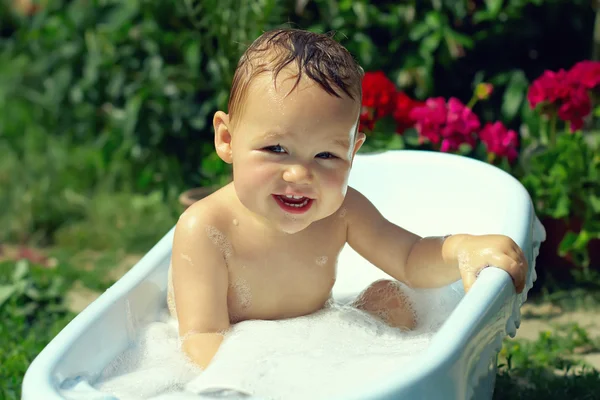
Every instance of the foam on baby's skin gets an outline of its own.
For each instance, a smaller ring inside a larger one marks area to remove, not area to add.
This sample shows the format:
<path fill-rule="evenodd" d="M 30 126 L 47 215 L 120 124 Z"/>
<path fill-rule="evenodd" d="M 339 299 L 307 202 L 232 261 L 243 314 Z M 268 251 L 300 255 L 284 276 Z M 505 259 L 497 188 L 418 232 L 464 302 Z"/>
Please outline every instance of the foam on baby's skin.
<path fill-rule="evenodd" d="M 468 271 L 474 270 L 473 269 L 470 264 L 470 258 L 471 260 L 470 254 L 466 251 L 462 251 L 457 253 L 457 258 L 459 270 Z"/>
<path fill-rule="evenodd" d="M 320 256 L 322 257 L 317 257 L 315 261 L 318 266 L 324 266 L 326 265 L 328 261 L 328 257 L 326 256 Z"/>
<path fill-rule="evenodd" d="M 237 226 L 239 225 L 239 221 L 237 219 L 233 219 L 233 225 Z"/>
<path fill-rule="evenodd" d="M 339 216 L 340 218 L 344 218 L 345 217 L 347 213 L 347 210 L 344 206 L 339 212 Z"/>
<path fill-rule="evenodd" d="M 408 318 L 419 323 L 418 314 L 407 292 L 408 288 L 404 289 L 402 284 L 397 281 L 381 281 L 380 284 L 375 283 L 375 286 L 364 291 L 353 303 L 355 307 L 363 309 L 371 313 L 385 322 L 399 327 L 399 320 L 403 325 Z M 405 317 L 407 313 L 411 316 L 409 318 Z"/>
<path fill-rule="evenodd" d="M 186 254 L 181 253 L 183 254 L 180 255 L 182 259 L 186 261 L 192 266 L 194 265 L 192 260 L 190 256 Z"/>
<path fill-rule="evenodd" d="M 231 244 L 227 237 L 220 231 L 216 228 L 212 226 L 206 226 L 206 232 L 209 238 L 215 245 L 219 247 L 225 259 L 229 258 L 233 252 Z"/>
<path fill-rule="evenodd" d="M 245 279 L 238 279 L 231 286 L 237 298 L 240 305 L 241 309 L 246 309 L 250 307 L 252 302 L 252 294 L 249 285 Z"/>
<path fill-rule="evenodd" d="M 340 397 L 377 384 L 377 379 L 401 373 L 403 368 L 410 369 L 420 361 L 416 359 L 428 346 L 431 338 L 460 300 L 462 293 L 453 287 L 415 290 L 400 286 L 417 313 L 419 322 L 416 331 L 406 332 L 390 327 L 365 312 L 348 305 L 342 305 L 331 300 L 323 310 L 311 315 L 283 320 L 250 320 L 235 324 L 226 332 L 224 341 L 209 367 L 203 371 L 193 367 L 180 350 L 176 322 L 167 316 L 140 328 L 133 344 L 104 371 L 94 387 L 107 394 L 117 396 L 120 400 L 168 398 L 168 394 L 193 398 L 193 394 L 208 388 L 234 388 L 262 399 L 322 400 Z M 63 396 L 70 398 L 67 390 Z"/>
<path fill-rule="evenodd" d="M 461 271 L 478 274 L 486 266 L 477 265 L 473 265 L 472 261 L 472 257 L 475 253 L 476 256 L 482 256 L 489 255 L 493 253 L 492 249 L 488 248 L 485 248 L 474 253 L 471 253 L 466 251 L 462 251 L 457 254 L 458 266 Z"/>

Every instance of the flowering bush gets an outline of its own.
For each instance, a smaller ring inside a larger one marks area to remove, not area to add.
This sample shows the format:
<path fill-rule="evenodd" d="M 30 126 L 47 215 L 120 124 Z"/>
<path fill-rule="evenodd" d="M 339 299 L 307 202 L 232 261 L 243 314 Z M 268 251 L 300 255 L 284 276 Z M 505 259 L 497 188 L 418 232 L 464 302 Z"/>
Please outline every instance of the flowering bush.
<path fill-rule="evenodd" d="M 472 153 L 481 155 L 482 151 L 486 154 L 485 158 L 490 162 L 503 159 L 509 163 L 516 161 L 519 143 L 517 132 L 508 129 L 499 121 L 482 125 L 480 119 L 473 111 L 473 107 L 478 101 L 487 99 L 493 91 L 492 85 L 485 83 L 477 85 L 474 95 L 467 105 L 453 96 L 447 100 L 441 97 L 435 97 L 420 101 L 413 99 L 405 93 L 397 90 L 395 85 L 380 71 L 366 73 L 363 82 L 363 102 L 359 129 L 368 134 L 387 133 L 390 129 L 406 138 L 402 146 L 425 148 L 446 152 Z"/>
<path fill-rule="evenodd" d="M 504 169 L 520 180 L 530 193 L 538 215 L 543 219 L 564 220 L 571 229 L 564 236 L 558 250 L 560 255 L 572 260 L 576 265 L 588 266 L 590 261 L 588 251 L 590 241 L 600 238 L 600 127 L 596 117 L 600 117 L 600 105 L 594 110 L 594 105 L 600 102 L 600 62 L 581 61 L 568 70 L 546 71 L 531 83 L 527 92 L 527 104 L 522 113 L 522 124 L 518 130 L 510 129 L 501 121 L 482 121 L 474 111 L 475 104 L 489 98 L 493 90 L 492 84 L 484 83 L 477 84 L 472 97 L 466 105 L 457 98 L 434 97 L 419 101 L 401 91 L 380 71 L 366 73 L 363 82 L 364 100 L 359 127 L 377 147 L 401 149 L 406 148 L 456 153 L 486 161 Z"/>

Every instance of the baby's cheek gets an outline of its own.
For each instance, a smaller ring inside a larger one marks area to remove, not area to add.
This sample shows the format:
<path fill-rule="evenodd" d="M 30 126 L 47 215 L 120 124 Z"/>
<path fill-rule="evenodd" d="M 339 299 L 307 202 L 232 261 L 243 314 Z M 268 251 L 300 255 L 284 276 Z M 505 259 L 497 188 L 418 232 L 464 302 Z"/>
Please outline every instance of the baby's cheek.
<path fill-rule="evenodd" d="M 331 205 L 335 207 L 339 207 L 343 203 L 347 190 L 347 179 L 343 176 L 337 174 L 326 177 L 322 182 L 322 189 L 327 193 L 327 197 Z"/>
<path fill-rule="evenodd" d="M 324 185 L 326 186 L 327 190 L 334 191 L 338 192 L 342 197 L 346 194 L 347 186 L 348 176 L 340 171 L 332 173 L 326 175 L 324 181 Z"/>
<path fill-rule="evenodd" d="M 255 191 L 257 187 L 262 187 L 272 179 L 273 173 L 270 169 L 255 163 L 247 163 L 234 171 L 236 175 L 234 178 L 244 185 L 244 187 L 250 188 Z"/>

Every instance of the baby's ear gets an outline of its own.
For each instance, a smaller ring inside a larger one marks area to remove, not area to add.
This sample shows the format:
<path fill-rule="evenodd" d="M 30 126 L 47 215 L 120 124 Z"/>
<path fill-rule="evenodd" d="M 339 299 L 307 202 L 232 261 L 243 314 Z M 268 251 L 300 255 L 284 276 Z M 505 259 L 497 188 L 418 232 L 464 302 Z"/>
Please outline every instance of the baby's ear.
<path fill-rule="evenodd" d="M 366 139 L 366 135 L 364 133 L 357 130 L 356 134 L 356 138 L 352 155 L 352 159 L 353 158 L 364 143 Z"/>
<path fill-rule="evenodd" d="M 217 153 L 222 160 L 228 164 L 232 164 L 232 152 L 231 141 L 232 137 L 229 128 L 229 116 L 222 111 L 217 111 L 214 116 L 213 120 L 213 124 L 215 132 L 215 148 Z"/>

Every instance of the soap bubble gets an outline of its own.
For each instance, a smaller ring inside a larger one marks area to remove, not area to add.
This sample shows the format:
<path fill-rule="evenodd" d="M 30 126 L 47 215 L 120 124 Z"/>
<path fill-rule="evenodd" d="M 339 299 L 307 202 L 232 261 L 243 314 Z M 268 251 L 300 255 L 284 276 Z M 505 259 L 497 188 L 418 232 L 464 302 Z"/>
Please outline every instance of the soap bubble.
<path fill-rule="evenodd" d="M 325 266 L 328 260 L 328 257 L 326 256 L 319 256 L 321 257 L 317 257 L 315 263 L 319 266 Z"/>
<path fill-rule="evenodd" d="M 226 236 L 220 231 L 216 228 L 212 226 L 207 226 L 206 231 L 209 238 L 215 245 L 219 247 L 225 259 L 229 258 L 233 252 L 231 244 Z"/>

